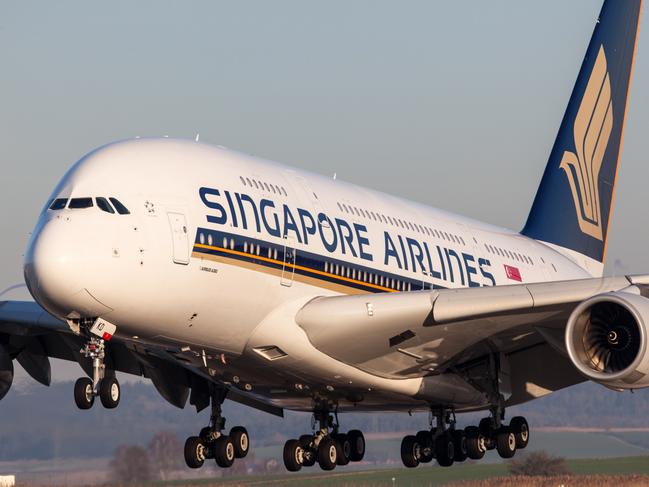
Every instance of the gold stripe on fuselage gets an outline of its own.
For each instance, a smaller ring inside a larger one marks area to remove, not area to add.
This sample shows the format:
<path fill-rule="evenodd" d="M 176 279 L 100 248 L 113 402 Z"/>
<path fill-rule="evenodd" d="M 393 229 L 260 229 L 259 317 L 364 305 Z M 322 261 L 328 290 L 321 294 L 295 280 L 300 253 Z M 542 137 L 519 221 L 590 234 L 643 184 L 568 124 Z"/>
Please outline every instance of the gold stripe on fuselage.
<path fill-rule="evenodd" d="M 195 248 L 212 250 L 253 259 L 277 265 L 296 270 L 300 270 L 342 281 L 369 287 L 377 291 L 390 292 L 396 292 L 396 290 L 373 284 L 368 283 L 310 268 L 273 259 L 266 257 L 230 249 L 202 244 L 195 244 Z M 237 266 L 276 276 L 281 278 L 284 271 L 281 269 L 272 268 L 264 265 L 225 256 L 221 256 L 193 251 L 192 256 L 196 258 L 201 258 Z M 343 284 L 340 284 L 315 277 L 303 275 L 293 272 L 293 280 L 338 292 L 349 294 L 366 294 L 371 292 Z"/>

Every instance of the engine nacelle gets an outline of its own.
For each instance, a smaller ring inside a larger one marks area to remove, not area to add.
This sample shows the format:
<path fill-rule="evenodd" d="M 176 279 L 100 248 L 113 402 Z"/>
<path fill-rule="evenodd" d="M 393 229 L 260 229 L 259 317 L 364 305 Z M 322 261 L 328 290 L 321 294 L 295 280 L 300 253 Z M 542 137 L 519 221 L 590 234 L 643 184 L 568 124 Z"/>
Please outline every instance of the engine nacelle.
<path fill-rule="evenodd" d="M 590 379 L 608 387 L 619 389 L 632 389 L 649 387 L 649 355 L 647 351 L 647 340 L 649 332 L 649 299 L 637 294 L 623 291 L 598 295 L 584 301 L 571 313 L 565 332 L 565 341 L 570 358 L 577 369 Z"/>

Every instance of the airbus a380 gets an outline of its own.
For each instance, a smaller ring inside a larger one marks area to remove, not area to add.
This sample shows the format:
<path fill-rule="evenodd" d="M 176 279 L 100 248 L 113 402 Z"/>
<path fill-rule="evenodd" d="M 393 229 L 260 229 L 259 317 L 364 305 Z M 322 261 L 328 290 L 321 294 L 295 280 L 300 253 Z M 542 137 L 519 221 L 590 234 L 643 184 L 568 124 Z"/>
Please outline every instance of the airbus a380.
<path fill-rule="evenodd" d="M 524 417 L 507 417 L 506 409 L 589 379 L 617 391 L 649 387 L 649 276 L 602 277 L 641 7 L 640 0 L 605 0 L 527 221 L 521 232 L 509 231 L 344 182 L 195 141 L 158 138 L 128 140 L 103 146 L 82 157 L 63 177 L 40 214 L 23 262 L 25 281 L 36 302 L 0 302 L 0 398 L 9 391 L 15 358 L 36 381 L 50 384 L 49 356 L 78 362 L 86 373 L 73 387 L 77 407 L 88 410 L 97 396 L 107 409 L 118 406 L 121 391 L 114 371 L 146 376 L 170 404 L 212 409 L 209 425 L 185 442 L 186 465 L 198 469 L 208 458 L 225 468 L 248 453 L 250 441 L 244 426 L 226 429 L 220 406 L 228 399 L 280 416 L 284 409 L 313 412 L 315 429 L 285 443 L 283 460 L 290 472 L 317 463 L 325 470 L 363 459 L 366 443 L 361 430 L 344 431 L 337 419 L 345 411 L 431 411 L 434 422 L 402 440 L 401 457 L 408 468 L 435 459 L 440 466 L 483 457 L 491 448 L 507 459 L 529 443 L 529 427 Z M 485 410 L 481 423 L 462 429 L 455 425 L 457 413 Z"/>

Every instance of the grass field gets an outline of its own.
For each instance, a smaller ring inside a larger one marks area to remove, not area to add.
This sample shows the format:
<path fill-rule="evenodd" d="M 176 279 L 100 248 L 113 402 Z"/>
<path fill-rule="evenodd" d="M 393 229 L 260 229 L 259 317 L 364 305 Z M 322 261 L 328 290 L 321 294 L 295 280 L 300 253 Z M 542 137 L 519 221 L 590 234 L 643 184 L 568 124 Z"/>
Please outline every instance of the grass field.
<path fill-rule="evenodd" d="M 229 486 L 240 486 L 270 485 L 278 487 L 319 486 L 360 487 L 376 486 L 381 487 L 435 486 L 463 481 L 495 479 L 508 476 L 506 464 L 486 464 L 460 465 L 449 468 L 438 467 L 434 463 L 427 465 L 423 465 L 415 469 L 389 469 L 347 472 L 340 470 L 332 474 L 328 474 L 313 470 L 294 475 L 280 475 L 245 477 L 235 477 L 228 479 L 171 482 L 163 485 L 190 486 L 208 486 L 212 485 Z M 567 460 L 568 466 L 573 475 L 580 476 L 588 475 L 587 483 L 592 484 L 594 475 L 649 475 L 649 457 L 630 457 L 626 458 L 590 459 Z M 647 485 L 649 477 L 644 477 L 637 480 L 637 485 Z M 578 477 L 565 485 L 584 485 Z M 614 483 L 622 485 L 619 478 Z"/>
<path fill-rule="evenodd" d="M 506 466 L 495 451 L 490 451 L 479 464 L 461 464 L 445 470 L 433 463 L 410 470 L 401 467 L 399 455 L 401 436 L 396 434 L 388 437 L 371 438 L 367 444 L 367 463 L 337 469 L 331 474 L 325 474 L 317 468 L 304 469 L 297 475 L 278 474 L 273 476 L 221 477 L 222 471 L 211 462 L 199 471 L 181 470 L 175 478 L 193 475 L 208 480 L 180 481 L 174 485 L 208 485 L 217 483 L 228 485 L 261 485 L 266 484 L 282 486 L 314 485 L 363 486 L 376 485 L 383 486 L 436 485 L 464 480 L 492 478 L 508 474 Z M 572 459 L 568 461 L 572 473 L 577 475 L 598 474 L 649 474 L 649 455 L 649 446 L 648 433 L 644 431 L 613 432 L 599 431 L 533 431 L 533 438 L 527 451 L 544 450 L 553 455 Z M 109 479 L 109 458 L 97 459 L 73 459 L 65 458 L 56 460 L 39 460 L 0 462 L 0 473 L 15 474 L 20 483 L 31 485 L 75 485 L 102 484 Z M 253 453 L 258 460 L 273 459 L 279 461 L 281 470 L 282 445 L 253 448 Z M 377 467 L 371 462 L 378 462 L 386 466 Z"/>

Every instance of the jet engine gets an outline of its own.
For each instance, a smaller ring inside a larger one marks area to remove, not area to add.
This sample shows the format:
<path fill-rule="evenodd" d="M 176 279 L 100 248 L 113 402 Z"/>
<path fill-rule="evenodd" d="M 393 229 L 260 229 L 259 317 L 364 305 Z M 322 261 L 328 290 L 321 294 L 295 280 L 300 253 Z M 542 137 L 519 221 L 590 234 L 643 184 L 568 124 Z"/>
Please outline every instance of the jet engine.
<path fill-rule="evenodd" d="M 565 339 L 567 350 L 572 361 L 579 371 L 592 380 L 608 387 L 616 389 L 632 389 L 649 387 L 649 355 L 647 351 L 647 342 L 649 319 L 649 300 L 641 295 L 630 290 L 597 295 L 582 302 L 571 314 L 565 332 Z"/>

